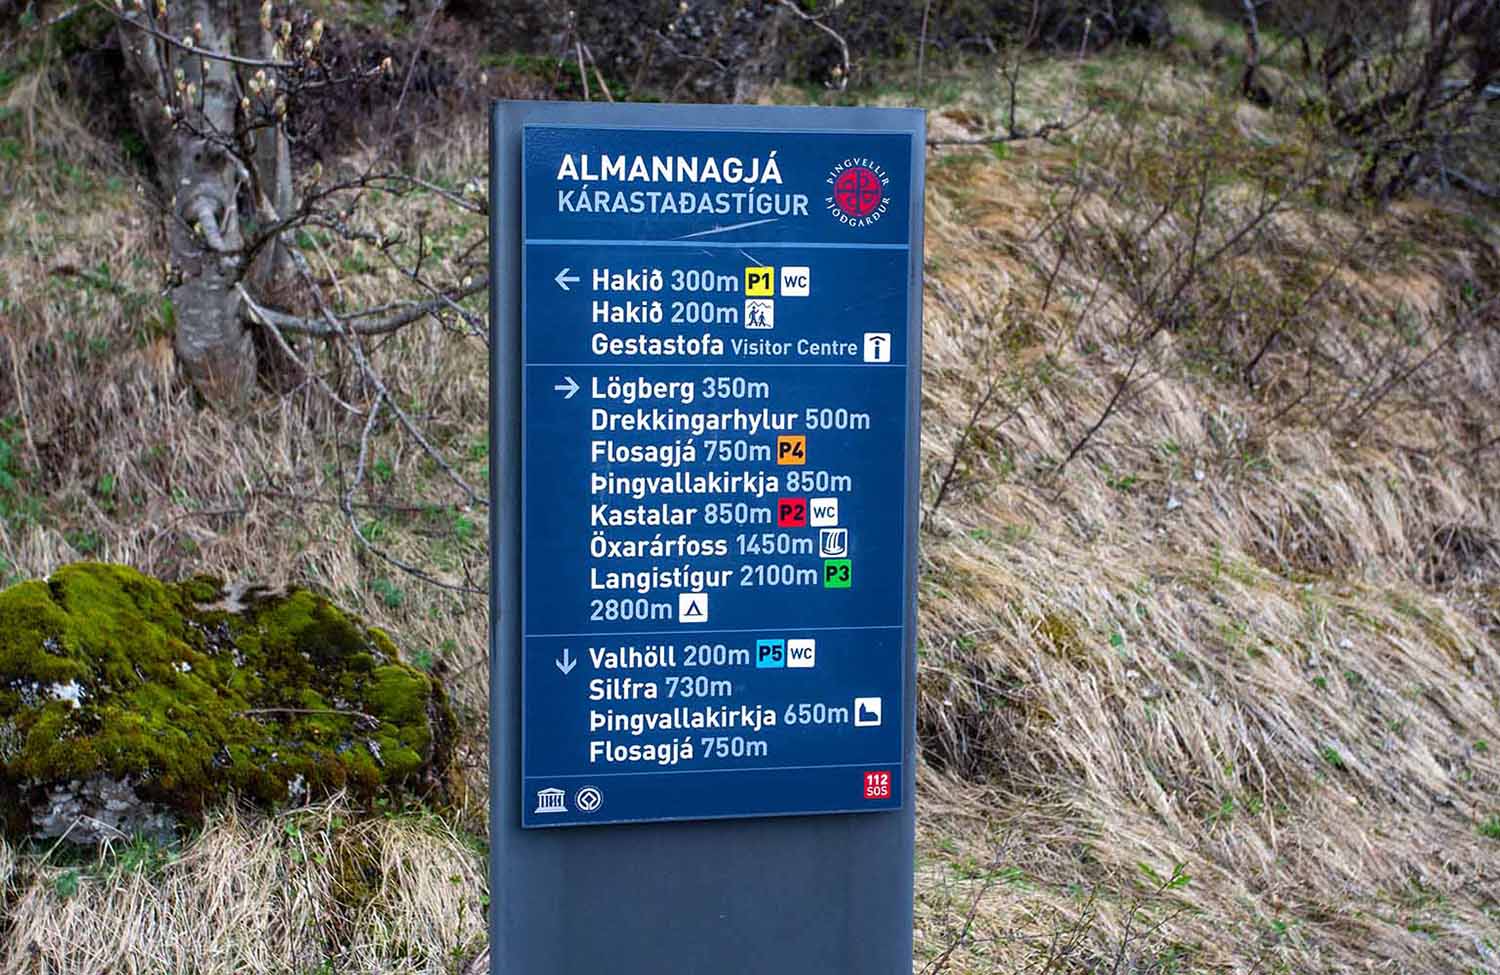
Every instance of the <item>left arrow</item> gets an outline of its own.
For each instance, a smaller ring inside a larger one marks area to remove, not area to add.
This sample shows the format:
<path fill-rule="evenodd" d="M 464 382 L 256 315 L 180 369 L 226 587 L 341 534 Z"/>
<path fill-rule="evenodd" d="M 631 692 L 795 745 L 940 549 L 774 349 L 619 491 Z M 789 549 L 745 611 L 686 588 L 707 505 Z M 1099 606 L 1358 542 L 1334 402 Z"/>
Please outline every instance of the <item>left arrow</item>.
<path fill-rule="evenodd" d="M 563 376 L 564 382 L 554 385 L 553 389 L 556 391 L 564 392 L 564 399 L 571 399 L 580 387 L 571 376 Z"/>
<path fill-rule="evenodd" d="M 565 647 L 562 652 L 562 657 L 554 662 L 558 669 L 566 676 L 576 667 L 577 661 L 572 658 L 569 648 Z"/>
<path fill-rule="evenodd" d="M 577 275 L 570 274 L 571 268 L 565 267 L 557 275 L 554 280 L 563 291 L 570 291 L 569 284 L 580 282 L 581 278 Z"/>

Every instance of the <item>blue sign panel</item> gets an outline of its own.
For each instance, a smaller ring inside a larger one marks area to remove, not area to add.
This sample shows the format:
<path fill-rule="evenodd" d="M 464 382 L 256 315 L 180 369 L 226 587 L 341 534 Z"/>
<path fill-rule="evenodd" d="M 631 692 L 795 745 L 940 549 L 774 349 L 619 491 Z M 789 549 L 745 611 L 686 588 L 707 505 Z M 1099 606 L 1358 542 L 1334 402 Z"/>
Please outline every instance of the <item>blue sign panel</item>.
<path fill-rule="evenodd" d="M 887 810 L 903 807 L 910 558 L 908 536 L 911 369 L 913 135 L 901 132 L 695 130 L 530 124 L 522 132 L 522 498 L 522 824 L 527 827 Z"/>

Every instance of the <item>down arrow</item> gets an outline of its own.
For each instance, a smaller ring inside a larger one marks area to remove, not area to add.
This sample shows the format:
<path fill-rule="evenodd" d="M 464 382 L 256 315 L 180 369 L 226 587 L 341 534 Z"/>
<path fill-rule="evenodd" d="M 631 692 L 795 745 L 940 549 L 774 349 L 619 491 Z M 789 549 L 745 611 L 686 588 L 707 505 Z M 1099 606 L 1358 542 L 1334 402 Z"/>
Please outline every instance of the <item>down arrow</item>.
<path fill-rule="evenodd" d="M 564 648 L 561 659 L 554 661 L 557 667 L 566 677 L 576 667 L 577 661 L 572 658 L 569 648 Z"/>

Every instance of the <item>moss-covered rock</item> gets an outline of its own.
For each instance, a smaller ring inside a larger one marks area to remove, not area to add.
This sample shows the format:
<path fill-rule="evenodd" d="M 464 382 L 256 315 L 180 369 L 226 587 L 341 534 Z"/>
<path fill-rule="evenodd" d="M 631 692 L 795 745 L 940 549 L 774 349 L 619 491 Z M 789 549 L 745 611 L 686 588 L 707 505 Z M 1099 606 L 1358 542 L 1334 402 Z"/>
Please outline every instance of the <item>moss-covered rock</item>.
<path fill-rule="evenodd" d="M 0 828 L 8 835 L 90 842 L 122 832 L 163 833 L 199 819 L 207 808 L 233 795 L 270 807 L 344 790 L 360 801 L 412 796 L 441 799 L 446 793 L 455 723 L 442 689 L 432 678 L 400 662 L 390 638 L 310 591 L 226 593 L 218 581 L 203 577 L 165 584 L 123 566 L 83 563 L 62 568 L 46 581 L 23 582 L 0 593 Z"/>

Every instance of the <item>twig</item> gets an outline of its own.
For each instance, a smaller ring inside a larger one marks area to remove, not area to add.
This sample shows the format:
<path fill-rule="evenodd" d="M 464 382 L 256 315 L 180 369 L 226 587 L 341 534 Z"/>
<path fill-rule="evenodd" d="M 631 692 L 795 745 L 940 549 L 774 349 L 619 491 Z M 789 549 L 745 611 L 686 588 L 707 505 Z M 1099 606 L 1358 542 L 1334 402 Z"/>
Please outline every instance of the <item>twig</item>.
<path fill-rule="evenodd" d="M 924 85 L 925 51 L 927 44 L 928 29 L 932 0 L 925 0 L 919 38 L 917 68 L 916 97 L 920 99 Z"/>
<path fill-rule="evenodd" d="M 1454 185 L 1489 199 L 1500 199 L 1500 186 L 1483 181 L 1456 170 L 1446 169 L 1443 173 L 1444 178 L 1451 181 Z"/>
<path fill-rule="evenodd" d="M 931 505 L 922 519 L 924 525 L 928 523 L 941 506 L 955 478 L 958 466 L 963 457 L 969 439 L 975 431 L 980 419 L 993 399 L 999 387 L 999 375 L 992 372 L 985 393 L 976 404 L 953 449 L 952 455 L 939 484 L 938 490 Z"/>
<path fill-rule="evenodd" d="M 970 939 L 982 901 L 995 886 L 999 878 L 998 868 L 1013 845 L 1008 838 L 1005 842 L 998 844 L 990 860 L 984 869 L 984 880 L 977 888 L 965 915 L 963 924 L 957 936 L 947 944 L 941 953 L 922 969 L 921 975 L 939 975 L 946 970 L 956 950 Z"/>
<path fill-rule="evenodd" d="M 355 474 L 341 500 L 341 506 L 351 530 L 363 548 L 399 569 L 430 584 L 454 591 L 483 595 L 484 591 L 474 587 L 457 585 L 437 579 L 419 568 L 396 558 L 373 544 L 364 534 L 355 515 L 354 494 L 363 482 L 368 461 L 369 443 L 380 408 L 388 399 L 385 389 L 381 386 L 362 433 L 357 458 Z"/>
<path fill-rule="evenodd" d="M 1059 474 L 1088 447 L 1093 438 L 1114 415 L 1136 380 L 1136 373 L 1153 341 L 1168 327 L 1160 313 L 1161 309 L 1177 308 L 1189 287 L 1200 278 L 1204 267 L 1216 265 L 1223 256 L 1238 246 L 1249 235 L 1267 222 L 1310 177 L 1305 175 L 1278 195 L 1265 195 L 1252 216 L 1204 257 L 1199 252 L 1203 225 L 1208 206 L 1208 193 L 1211 174 L 1206 161 L 1199 177 L 1192 239 L 1186 255 L 1175 255 L 1171 264 L 1158 275 L 1137 301 L 1137 309 L 1125 325 L 1124 336 L 1131 337 L 1137 325 L 1153 315 L 1155 320 L 1147 331 L 1133 341 L 1127 368 L 1101 412 L 1078 440 L 1073 443 L 1065 458 L 1054 469 L 1053 474 Z M 1180 275 L 1164 298 L 1161 293 L 1168 287 L 1170 276 L 1180 271 Z"/>
<path fill-rule="evenodd" d="M 301 67 L 298 63 L 265 59 L 250 58 L 209 50 L 183 41 L 159 30 L 147 23 L 134 19 L 126 13 L 117 10 L 100 0 L 91 0 L 94 6 L 106 12 L 120 23 L 126 24 L 174 47 L 201 58 L 249 67 L 269 68 L 285 70 Z"/>
<path fill-rule="evenodd" d="M 261 324 L 269 323 L 284 331 L 324 338 L 338 337 L 350 333 L 361 336 L 370 336 L 392 333 L 428 315 L 451 306 L 455 302 L 485 290 L 490 286 L 486 278 L 431 300 L 406 306 L 398 313 L 372 321 L 361 321 L 361 317 L 368 317 L 368 313 L 332 317 L 332 323 L 294 316 L 263 307 L 255 303 L 241 287 L 241 293 Z"/>
<path fill-rule="evenodd" d="M 405 411 L 398 406 L 385 385 L 368 360 L 355 336 L 349 330 L 349 324 L 338 319 L 327 306 L 325 299 L 313 280 L 305 258 L 299 252 L 293 251 L 294 263 L 318 306 L 320 314 L 333 334 L 342 334 L 347 339 L 346 344 L 365 378 L 388 404 L 410 436 L 421 446 L 424 451 L 465 494 L 471 503 L 487 507 L 489 502 L 461 477 L 420 431 Z"/>
<path fill-rule="evenodd" d="M 425 52 L 429 36 L 436 18 L 444 6 L 443 0 L 432 0 L 431 8 L 425 21 L 415 50 L 412 55 L 399 96 L 390 116 L 391 123 L 387 130 L 385 144 L 392 144 L 396 127 L 399 123 L 403 107 L 419 60 Z"/>
<path fill-rule="evenodd" d="M 369 176 L 358 182 L 373 184 L 386 181 L 395 182 L 405 182 L 439 195 L 449 202 L 467 211 L 482 215 L 488 215 L 488 208 L 465 198 L 454 192 L 425 180 L 402 173 L 390 173 Z M 396 193 L 397 191 L 386 191 Z"/>
<path fill-rule="evenodd" d="M 585 66 L 582 46 L 581 41 L 575 37 L 575 50 L 580 78 L 583 90 L 584 101 L 591 101 L 591 97 L 587 72 Z"/>
<path fill-rule="evenodd" d="M 593 69 L 595 77 L 601 91 L 604 95 L 608 102 L 613 103 L 614 99 L 603 77 L 596 60 L 589 46 L 585 44 L 582 49 L 589 62 Z"/>
<path fill-rule="evenodd" d="M 724 62 L 710 56 L 691 53 L 677 48 L 668 36 L 658 30 L 653 30 L 653 37 L 664 45 L 672 56 L 682 60 L 697 61 L 712 65 L 721 73 L 728 73 L 729 67 Z"/>
<path fill-rule="evenodd" d="M 286 708 L 280 707 L 251 709 L 234 712 L 235 716 L 244 717 L 278 714 L 311 715 L 332 715 L 354 717 L 371 724 L 380 724 L 380 719 L 367 713 L 352 710 L 334 709 Z"/>

